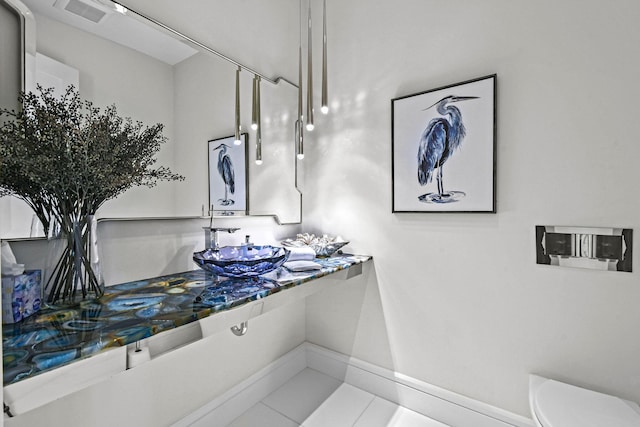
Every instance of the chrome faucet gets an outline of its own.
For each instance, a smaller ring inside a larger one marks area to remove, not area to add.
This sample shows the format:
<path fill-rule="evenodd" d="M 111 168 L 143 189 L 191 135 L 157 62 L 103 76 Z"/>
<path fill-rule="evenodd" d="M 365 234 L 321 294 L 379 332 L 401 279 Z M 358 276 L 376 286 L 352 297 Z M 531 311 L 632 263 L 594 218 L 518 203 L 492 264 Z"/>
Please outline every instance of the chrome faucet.
<path fill-rule="evenodd" d="M 210 227 L 203 227 L 205 231 L 205 249 L 209 249 L 218 250 L 220 249 L 219 241 L 218 232 L 222 232 L 233 233 L 241 229 L 239 228 L 232 228 L 224 227 L 226 228 Z"/>

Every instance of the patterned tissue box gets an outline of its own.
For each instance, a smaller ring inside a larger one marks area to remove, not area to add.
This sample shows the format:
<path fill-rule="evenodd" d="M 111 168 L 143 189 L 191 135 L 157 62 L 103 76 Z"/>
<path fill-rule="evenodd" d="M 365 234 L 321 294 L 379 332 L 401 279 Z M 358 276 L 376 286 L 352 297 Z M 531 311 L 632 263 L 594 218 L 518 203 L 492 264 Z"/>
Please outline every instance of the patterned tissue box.
<path fill-rule="evenodd" d="M 40 270 L 29 270 L 20 275 L 2 277 L 2 323 L 16 323 L 34 314 L 40 310 L 41 300 L 41 277 L 42 275 Z"/>

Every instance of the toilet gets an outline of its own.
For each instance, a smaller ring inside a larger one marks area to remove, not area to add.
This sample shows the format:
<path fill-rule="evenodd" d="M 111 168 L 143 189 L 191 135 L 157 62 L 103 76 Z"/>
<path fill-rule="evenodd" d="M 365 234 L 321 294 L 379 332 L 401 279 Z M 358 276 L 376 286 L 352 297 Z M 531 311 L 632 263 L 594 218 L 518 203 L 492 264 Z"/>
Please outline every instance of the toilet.
<path fill-rule="evenodd" d="M 534 421 L 538 427 L 640 427 L 640 408 L 638 404 L 609 395 L 585 389 L 535 375 L 530 375 L 529 388 L 529 398 L 531 411 Z"/>

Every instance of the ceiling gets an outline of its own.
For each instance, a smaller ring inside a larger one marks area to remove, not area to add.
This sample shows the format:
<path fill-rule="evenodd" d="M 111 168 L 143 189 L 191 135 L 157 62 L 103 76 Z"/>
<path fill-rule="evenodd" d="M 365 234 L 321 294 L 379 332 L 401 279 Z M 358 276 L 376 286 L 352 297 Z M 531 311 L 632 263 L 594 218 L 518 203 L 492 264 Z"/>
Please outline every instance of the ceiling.
<path fill-rule="evenodd" d="M 35 14 L 39 14 L 64 23 L 133 49 L 171 65 L 178 63 L 196 53 L 196 49 L 164 33 L 161 29 L 152 27 L 147 22 L 142 22 L 132 14 L 125 11 L 118 11 L 115 4 L 107 0 L 22 0 Z"/>
<path fill-rule="evenodd" d="M 157 20 L 272 79 L 280 75 L 292 81 L 297 81 L 299 30 L 300 26 L 299 15 L 301 4 L 303 17 L 306 12 L 306 2 L 294 0 L 117 0 L 122 4 Z M 314 5 L 315 27 L 314 43 L 319 43 L 322 38 L 322 1 L 312 0 Z M 302 37 L 303 48 L 306 43 L 306 37 Z"/>

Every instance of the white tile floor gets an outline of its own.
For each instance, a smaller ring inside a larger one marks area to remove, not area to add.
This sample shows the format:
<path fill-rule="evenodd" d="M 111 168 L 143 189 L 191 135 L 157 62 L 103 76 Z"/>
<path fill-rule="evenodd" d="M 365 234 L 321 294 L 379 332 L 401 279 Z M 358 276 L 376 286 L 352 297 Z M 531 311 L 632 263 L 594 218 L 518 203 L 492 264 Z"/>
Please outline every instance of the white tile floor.
<path fill-rule="evenodd" d="M 446 425 L 436 421 L 355 387 L 337 380 L 312 369 L 306 368 L 274 392 L 232 422 L 229 427 L 294 427 L 298 426 L 309 427 L 446 427 Z"/>

